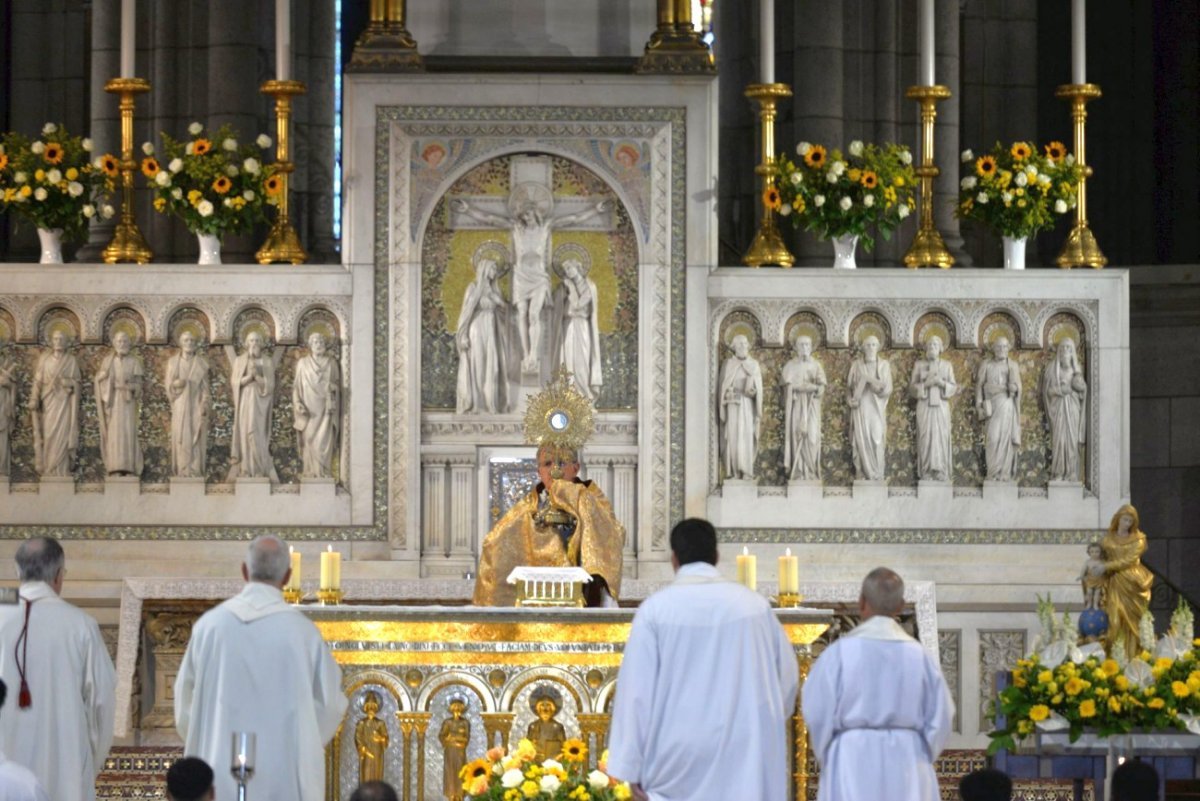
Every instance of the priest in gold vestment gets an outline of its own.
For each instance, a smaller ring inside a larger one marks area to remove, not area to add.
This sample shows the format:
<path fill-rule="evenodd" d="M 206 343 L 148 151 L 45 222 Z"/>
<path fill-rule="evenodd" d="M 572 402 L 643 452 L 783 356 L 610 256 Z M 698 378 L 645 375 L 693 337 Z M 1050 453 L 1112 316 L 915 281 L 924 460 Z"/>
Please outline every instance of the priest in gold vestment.
<path fill-rule="evenodd" d="M 518 566 L 560 567 L 581 566 L 592 575 L 592 582 L 584 587 L 588 606 L 614 606 L 620 591 L 624 529 L 616 519 L 609 501 L 594 482 L 578 480 L 579 464 L 576 451 L 569 447 L 546 444 L 539 447 L 537 454 L 539 483 L 498 521 L 484 541 L 473 601 L 478 606 L 513 606 L 516 599 L 516 588 L 505 581 L 511 571 Z M 574 524 L 560 525 L 544 521 L 545 510 L 557 507 L 574 518 Z"/>

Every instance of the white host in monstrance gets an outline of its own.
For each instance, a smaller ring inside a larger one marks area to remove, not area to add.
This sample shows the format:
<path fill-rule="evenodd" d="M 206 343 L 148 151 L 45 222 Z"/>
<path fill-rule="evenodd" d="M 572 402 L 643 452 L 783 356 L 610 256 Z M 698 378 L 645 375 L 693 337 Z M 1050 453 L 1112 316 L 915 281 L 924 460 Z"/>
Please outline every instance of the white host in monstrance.
<path fill-rule="evenodd" d="M 889 361 L 878 357 L 880 342 L 874 335 L 868 335 L 862 342 L 860 355 L 852 362 L 847 383 L 848 403 L 850 410 L 851 438 L 856 480 L 885 481 L 886 464 L 887 406 L 893 387 Z"/>
<path fill-rule="evenodd" d="M 939 336 L 933 335 L 926 342 L 926 358 L 917 361 L 913 370 L 909 391 L 916 401 L 917 443 L 917 468 L 919 480 L 944 482 L 951 480 L 953 469 L 951 434 L 951 411 L 948 400 L 956 394 L 957 387 L 952 364 L 941 357 L 943 342 Z"/>
<path fill-rule="evenodd" d="M 795 357 L 786 363 L 782 369 L 781 380 L 784 386 L 784 418 L 785 422 L 784 463 L 789 480 L 819 480 L 821 476 L 821 420 L 822 400 L 827 384 L 826 376 L 822 366 L 812 355 L 812 340 L 808 335 L 797 336 L 794 343 Z"/>
<path fill-rule="evenodd" d="M 740 334 L 732 338 L 731 347 L 735 354 L 727 358 L 722 366 L 718 392 L 721 460 L 725 477 L 731 479 L 753 479 L 762 411 L 762 377 L 759 363 L 749 356 L 749 343 L 745 336 Z"/>
<path fill-rule="evenodd" d="M 1021 443 L 1020 402 L 1022 393 L 1020 368 L 1016 361 L 1009 357 L 1009 340 L 1001 335 L 992 345 L 992 358 L 981 363 L 976 380 L 976 404 L 979 418 L 986 421 L 985 445 L 986 477 L 989 481 L 1008 482 L 1015 480 L 1017 458 Z"/>
<path fill-rule="evenodd" d="M 1054 360 L 1044 369 L 1042 394 L 1051 434 L 1051 450 L 1050 481 L 1077 482 L 1081 481 L 1080 460 L 1080 449 L 1086 442 L 1086 428 L 1084 417 L 1087 386 L 1077 358 L 1075 341 L 1065 337 L 1057 346 Z"/>
<path fill-rule="evenodd" d="M 293 390 L 294 427 L 297 431 L 302 459 L 302 478 L 332 478 L 332 465 L 340 428 L 340 371 L 338 363 L 327 351 L 327 338 L 317 331 L 308 337 L 310 353 L 297 362 Z"/>
<path fill-rule="evenodd" d="M 164 381 L 172 411 L 170 451 L 172 475 L 179 477 L 201 477 L 205 475 L 211 393 L 209 382 L 209 363 L 203 355 L 197 352 L 197 337 L 190 331 L 183 331 L 179 337 L 180 350 L 168 360 Z"/>

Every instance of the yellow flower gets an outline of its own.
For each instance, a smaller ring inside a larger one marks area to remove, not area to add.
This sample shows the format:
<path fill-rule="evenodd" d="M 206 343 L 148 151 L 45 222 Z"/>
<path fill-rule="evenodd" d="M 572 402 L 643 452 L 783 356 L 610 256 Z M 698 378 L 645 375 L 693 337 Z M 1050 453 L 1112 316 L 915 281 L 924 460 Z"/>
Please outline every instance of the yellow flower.
<path fill-rule="evenodd" d="M 6 154 L 0 152 L 0 170 L 6 168 L 8 164 L 8 158 Z"/>
<path fill-rule="evenodd" d="M 203 137 L 194 141 L 193 146 L 193 151 L 194 155 L 200 156 L 205 154 L 211 150 L 212 146 L 211 142 Z"/>
<path fill-rule="evenodd" d="M 147 157 L 142 160 L 141 165 L 141 170 L 146 177 L 153 179 L 161 169 L 157 161 L 152 157 Z"/>
<path fill-rule="evenodd" d="M 858 182 L 862 175 L 862 171 L 857 168 L 852 168 L 848 170 L 847 175 L 848 179 L 852 182 Z"/>
<path fill-rule="evenodd" d="M 1081 718 L 1090 718 L 1095 716 L 1096 714 L 1095 702 L 1091 699 L 1086 699 L 1079 706 L 1079 713 Z"/>
<path fill-rule="evenodd" d="M 1054 161 L 1059 161 L 1064 159 L 1066 154 L 1066 148 L 1064 144 L 1058 141 L 1053 141 L 1043 147 L 1048 158 Z"/>
<path fill-rule="evenodd" d="M 1023 673 L 1016 671 L 1012 671 L 1013 685 L 1019 688 L 1023 688 L 1027 686 L 1027 681 Z"/>
<path fill-rule="evenodd" d="M 45 171 L 41 169 L 37 169 L 34 174 L 35 180 L 41 182 L 45 180 L 46 175 Z"/>
<path fill-rule="evenodd" d="M 1108 674 L 1107 674 L 1102 670 L 1098 669 L 1093 671 L 1092 676 L 1097 681 L 1104 681 L 1108 678 Z"/>
<path fill-rule="evenodd" d="M 1018 735 L 1023 736 L 1032 733 L 1033 727 L 1033 723 L 1027 720 L 1018 721 L 1017 729 Z"/>
<path fill-rule="evenodd" d="M 1123 675 L 1117 675 L 1114 680 L 1114 684 L 1118 690 L 1125 691 L 1129 689 L 1129 679 Z"/>
<path fill-rule="evenodd" d="M 464 784 L 464 788 L 471 796 L 481 795 L 487 792 L 488 786 L 488 779 L 485 775 L 471 780 L 468 784 Z"/>
<path fill-rule="evenodd" d="M 187 198 L 190 204 L 194 206 L 198 204 L 203 197 L 202 192 L 194 189 L 187 192 Z"/>
<path fill-rule="evenodd" d="M 618 801 L 628 801 L 632 796 L 632 792 L 630 786 L 624 782 L 617 785 L 613 790 L 614 798 Z"/>
<path fill-rule="evenodd" d="M 522 783 L 520 787 L 521 791 L 525 798 L 534 798 L 539 794 L 540 790 L 538 783 L 531 780 L 529 780 Z"/>
<path fill-rule="evenodd" d="M 989 155 L 985 155 L 976 160 L 976 171 L 981 178 L 990 178 L 995 175 L 997 167 L 995 158 Z"/>
<path fill-rule="evenodd" d="M 1153 669 L 1164 671 L 1170 669 L 1173 664 L 1173 660 L 1166 657 L 1162 657 L 1155 660 L 1153 667 Z"/>
<path fill-rule="evenodd" d="M 869 170 L 863 172 L 861 179 L 861 182 L 864 187 L 868 189 L 874 189 L 878 184 L 878 177 L 876 173 Z"/>
<path fill-rule="evenodd" d="M 896 190 L 892 187 L 885 187 L 883 191 L 883 196 L 888 207 L 889 207 L 895 204 L 897 197 Z"/>
<path fill-rule="evenodd" d="M 998 183 L 1001 188 L 1007 188 L 1010 184 L 1012 179 L 1012 175 L 1011 171 L 1005 170 L 999 170 L 998 179 Z"/>
<path fill-rule="evenodd" d="M 781 196 L 778 190 L 773 186 L 767 188 L 762 195 L 762 201 L 765 207 L 773 211 L 779 210 L 782 204 Z"/>
<path fill-rule="evenodd" d="M 561 756 L 564 762 L 582 763 L 586 759 L 587 753 L 587 748 L 585 743 L 581 740 L 573 738 L 565 741 L 563 745 Z"/>
<path fill-rule="evenodd" d="M 283 182 L 281 177 L 277 175 L 273 175 L 268 177 L 265 183 L 265 190 L 268 195 L 278 195 L 282 190 L 283 186 Z"/>
<path fill-rule="evenodd" d="M 1077 695 L 1089 686 L 1089 683 L 1073 675 L 1066 683 L 1064 689 L 1067 695 L 1073 697 Z"/>
<path fill-rule="evenodd" d="M 1156 687 L 1152 686 L 1144 688 L 1143 693 L 1146 697 L 1150 697 L 1156 695 Z"/>
<path fill-rule="evenodd" d="M 607 764 L 609 756 L 609 751 L 605 748 L 602 752 L 598 761 L 597 766 L 602 772 L 607 772 Z"/>
<path fill-rule="evenodd" d="M 65 178 L 69 181 L 73 181 L 77 179 L 79 175 L 79 173 L 77 169 L 73 167 L 66 169 Z"/>
<path fill-rule="evenodd" d="M 1103 687 L 1100 687 L 1095 689 L 1095 695 L 1102 700 L 1108 698 L 1110 693 L 1108 689 Z"/>
<path fill-rule="evenodd" d="M 1019 208 L 1024 208 L 1027 204 L 1026 200 L 1022 198 L 1017 201 L 1017 204 Z"/>
<path fill-rule="evenodd" d="M 119 162 L 112 154 L 106 154 L 101 159 L 101 168 L 109 178 L 116 177 L 119 173 Z"/>
<path fill-rule="evenodd" d="M 1038 722 L 1048 719 L 1051 710 L 1045 705 L 1039 704 L 1030 708 L 1029 713 L 1029 717 L 1033 722 Z"/>
<path fill-rule="evenodd" d="M 1050 670 L 1043 670 L 1037 674 L 1037 680 L 1038 684 L 1047 684 L 1053 681 L 1053 672 Z"/>
<path fill-rule="evenodd" d="M 1060 693 L 1056 693 L 1051 699 L 1051 703 L 1057 705 L 1061 703 L 1063 699 L 1063 695 Z"/>
<path fill-rule="evenodd" d="M 1151 699 L 1147 702 L 1147 706 L 1152 709 L 1156 710 L 1161 709 L 1165 706 L 1165 702 L 1163 698 L 1156 697 Z"/>
<path fill-rule="evenodd" d="M 522 738 L 518 743 L 516 754 L 523 761 L 527 761 L 536 757 L 537 753 L 536 748 L 530 740 L 526 738 Z"/>
<path fill-rule="evenodd" d="M 804 157 L 806 165 L 813 168 L 818 168 L 824 165 L 826 158 L 826 149 L 820 145 L 812 145 Z"/>
<path fill-rule="evenodd" d="M 1051 680 L 1046 686 L 1046 691 L 1051 694 L 1055 694 L 1058 693 L 1059 687 L 1057 682 Z"/>
<path fill-rule="evenodd" d="M 1015 142 L 1011 147 L 1010 152 L 1014 159 L 1018 161 L 1022 161 L 1030 157 L 1032 149 L 1028 143 L 1022 142 Z"/>
<path fill-rule="evenodd" d="M 1108 705 L 1111 711 L 1115 713 L 1121 713 L 1122 705 L 1117 697 L 1109 697 L 1108 700 Z"/>
<path fill-rule="evenodd" d="M 1176 697 L 1181 698 L 1187 697 L 1191 692 L 1191 691 L 1187 684 L 1181 681 L 1174 681 L 1171 686 L 1172 692 Z"/>
<path fill-rule="evenodd" d="M 52 164 L 58 164 L 63 160 L 64 152 L 63 147 L 57 143 L 52 142 L 46 144 L 43 157 L 46 162 Z"/>
<path fill-rule="evenodd" d="M 898 187 L 902 187 L 906 185 L 905 179 L 901 176 L 896 176 L 893 181 L 894 186 Z"/>
<path fill-rule="evenodd" d="M 31 187 L 27 184 L 21 186 L 18 193 L 22 198 L 27 198 L 32 195 L 33 191 Z"/>
<path fill-rule="evenodd" d="M 167 203 L 166 199 L 162 197 L 158 197 L 154 199 L 153 204 L 154 208 L 159 212 L 162 212 L 166 209 Z"/>
<path fill-rule="evenodd" d="M 504 801 L 519 801 L 522 797 L 520 790 L 516 788 L 513 788 L 506 791 L 504 795 Z"/>
<path fill-rule="evenodd" d="M 220 176 L 215 179 L 212 185 L 213 190 L 220 194 L 225 194 L 232 188 L 232 183 L 228 177 L 224 176 Z"/>

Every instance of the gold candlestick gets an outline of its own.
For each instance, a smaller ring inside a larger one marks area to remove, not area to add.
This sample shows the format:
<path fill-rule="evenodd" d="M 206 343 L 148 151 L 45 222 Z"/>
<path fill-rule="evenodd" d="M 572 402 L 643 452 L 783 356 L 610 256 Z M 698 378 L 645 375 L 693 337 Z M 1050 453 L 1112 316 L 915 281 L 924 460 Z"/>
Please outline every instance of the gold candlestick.
<path fill-rule="evenodd" d="M 781 99 L 793 96 L 789 85 L 780 83 L 754 84 L 747 87 L 744 95 L 760 104 L 761 136 L 761 162 L 754 171 L 762 177 L 762 195 L 775 187 L 776 161 L 775 157 L 774 128 L 777 102 Z M 762 214 L 759 229 L 749 249 L 743 257 L 743 265 L 754 267 L 769 265 L 792 267 L 796 261 L 782 240 L 775 217 L 775 211 L 767 207 L 761 200 Z"/>
<path fill-rule="evenodd" d="M 798 593 L 791 593 L 779 592 L 776 598 L 778 608 L 798 608 L 804 598 Z"/>
<path fill-rule="evenodd" d="M 151 91 L 149 82 L 140 78 L 113 78 L 106 83 L 104 91 L 120 95 L 121 135 L 122 211 L 112 239 L 102 254 L 103 262 L 110 264 L 124 262 L 149 263 L 153 255 L 135 221 L 133 206 L 133 177 L 137 167 L 134 157 L 133 127 L 135 102 L 135 95 Z"/>
<path fill-rule="evenodd" d="M 282 592 L 285 602 L 291 604 L 299 604 L 302 599 L 302 592 L 299 588 L 293 589 L 284 586 Z"/>
<path fill-rule="evenodd" d="M 904 258 L 905 265 L 910 268 L 925 266 L 934 266 L 945 269 L 952 266 L 955 260 L 946 247 L 942 238 L 934 223 L 933 204 L 933 179 L 941 173 L 935 162 L 934 124 L 937 116 L 936 103 L 952 96 L 949 88 L 942 85 L 927 86 L 910 86 L 906 92 L 906 97 L 917 100 L 921 110 L 922 140 L 922 163 L 913 170 L 920 181 L 921 198 L 918 231 Z"/>
<path fill-rule="evenodd" d="M 282 183 L 276 217 L 266 241 L 256 254 L 256 259 L 261 265 L 276 262 L 304 263 L 308 257 L 289 219 L 290 176 L 295 168 L 289 157 L 289 130 L 292 97 L 306 92 L 305 84 L 298 81 L 269 80 L 260 87 L 260 91 L 275 98 L 277 153 L 274 168 Z"/>
<path fill-rule="evenodd" d="M 1056 97 L 1070 100 L 1073 125 L 1075 158 L 1081 170 L 1081 176 L 1079 181 L 1076 220 L 1060 253 L 1055 262 L 1062 268 L 1085 266 L 1099 269 L 1107 265 L 1107 259 L 1101 251 L 1088 223 L 1086 205 L 1086 180 L 1094 172 L 1086 162 L 1086 147 L 1085 126 L 1087 114 L 1085 109 L 1086 103 L 1101 96 L 1100 86 L 1088 83 L 1060 85 L 1056 91 Z"/>
<path fill-rule="evenodd" d="M 339 589 L 333 588 L 331 589 L 318 589 L 317 594 L 318 600 L 321 605 L 340 605 L 344 597 L 343 592 Z"/>
<path fill-rule="evenodd" d="M 640 74 L 714 74 L 716 70 L 713 53 L 693 24 L 691 0 L 657 0 L 657 28 L 651 35 L 635 71 Z"/>

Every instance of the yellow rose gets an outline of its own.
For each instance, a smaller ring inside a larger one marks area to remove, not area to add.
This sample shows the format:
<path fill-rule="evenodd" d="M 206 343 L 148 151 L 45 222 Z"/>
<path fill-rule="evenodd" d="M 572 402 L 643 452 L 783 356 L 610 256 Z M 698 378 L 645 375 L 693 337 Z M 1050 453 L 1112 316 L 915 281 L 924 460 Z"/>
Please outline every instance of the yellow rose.
<path fill-rule="evenodd" d="M 627 801 L 633 796 L 629 784 L 624 782 L 617 785 L 613 790 L 614 798 L 618 801 Z"/>
<path fill-rule="evenodd" d="M 1109 697 L 1110 692 L 1107 688 L 1101 687 L 1095 689 L 1095 695 L 1102 700 Z"/>
<path fill-rule="evenodd" d="M 1095 702 L 1091 699 L 1086 699 L 1079 706 L 1079 713 L 1081 718 L 1090 718 L 1095 716 L 1096 714 Z"/>
<path fill-rule="evenodd" d="M 1173 664 L 1173 660 L 1167 657 L 1163 657 L 1155 660 L 1153 668 L 1157 670 L 1169 670 Z"/>
<path fill-rule="evenodd" d="M 1063 697 L 1062 693 L 1056 693 L 1051 699 L 1051 703 L 1057 705 L 1062 703 Z"/>
<path fill-rule="evenodd" d="M 520 789 L 525 798 L 534 798 L 539 794 L 540 790 L 538 783 L 531 781 L 525 781 L 520 787 Z"/>
<path fill-rule="evenodd" d="M 1181 698 L 1187 697 L 1191 692 L 1191 691 L 1187 684 L 1181 681 L 1174 681 L 1171 686 L 1172 692 L 1176 697 Z"/>
<path fill-rule="evenodd" d="M 1053 681 L 1053 672 L 1049 670 L 1044 670 L 1038 673 L 1037 680 L 1039 684 L 1048 684 Z"/>
<path fill-rule="evenodd" d="M 851 168 L 847 174 L 848 179 L 852 182 L 858 182 L 861 176 L 861 171 L 856 168 Z"/>
<path fill-rule="evenodd" d="M 1073 697 L 1077 695 L 1089 686 L 1089 683 L 1077 677 L 1073 676 L 1066 682 L 1064 689 L 1067 695 Z"/>
<path fill-rule="evenodd" d="M 1147 704 L 1148 707 L 1155 710 L 1162 709 L 1165 705 L 1165 700 L 1159 697 L 1156 697 L 1149 700 Z"/>
<path fill-rule="evenodd" d="M 487 792 L 488 786 L 488 780 L 487 776 L 478 776 L 470 781 L 470 787 L 467 792 L 471 795 L 481 795 Z"/>
<path fill-rule="evenodd" d="M 1035 722 L 1039 722 L 1048 719 L 1051 710 L 1045 705 L 1039 704 L 1031 707 L 1029 711 L 1029 719 Z"/>
<path fill-rule="evenodd" d="M 1116 697 L 1110 697 L 1108 700 L 1108 705 L 1111 711 L 1115 713 L 1121 712 L 1122 706 L 1118 698 Z"/>
<path fill-rule="evenodd" d="M 45 171 L 41 169 L 37 169 L 34 174 L 35 179 L 40 182 L 45 180 L 46 175 Z"/>
<path fill-rule="evenodd" d="M 1114 680 L 1114 684 L 1118 690 L 1125 691 L 1129 689 L 1129 679 L 1123 675 L 1117 675 Z"/>
<path fill-rule="evenodd" d="M 1023 688 L 1027 686 L 1027 682 L 1023 673 L 1014 670 L 1012 674 L 1013 681 L 1013 685 L 1019 688 Z"/>
<path fill-rule="evenodd" d="M 77 179 L 79 175 L 79 173 L 77 169 L 73 167 L 66 169 L 65 176 L 68 181 L 73 181 Z"/>
<path fill-rule="evenodd" d="M 527 761 L 536 757 L 537 752 L 536 748 L 530 740 L 526 738 L 522 738 L 518 743 L 517 750 L 517 754 L 523 761 Z"/>
<path fill-rule="evenodd" d="M 22 185 L 19 190 L 19 195 L 23 198 L 27 198 L 31 196 L 33 192 L 32 188 L 28 184 Z"/>
<path fill-rule="evenodd" d="M 1017 731 L 1019 736 L 1025 736 L 1033 732 L 1033 724 L 1027 720 L 1022 720 L 1018 722 Z"/>

